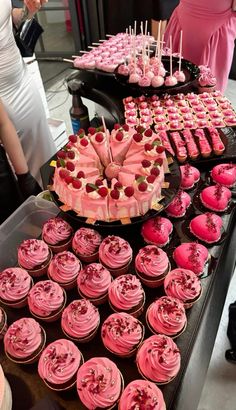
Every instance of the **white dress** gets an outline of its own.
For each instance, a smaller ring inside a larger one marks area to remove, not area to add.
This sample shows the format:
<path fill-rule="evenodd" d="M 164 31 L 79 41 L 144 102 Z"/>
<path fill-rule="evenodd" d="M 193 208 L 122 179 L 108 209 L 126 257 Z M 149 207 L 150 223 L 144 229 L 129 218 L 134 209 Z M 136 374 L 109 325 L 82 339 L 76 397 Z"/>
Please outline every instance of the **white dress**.
<path fill-rule="evenodd" d="M 53 141 L 48 125 L 40 95 L 37 89 L 33 79 L 29 73 L 25 64 L 16 45 L 12 29 L 11 7 L 11 0 L 0 0 L 0 96 L 9 116 L 14 124 L 20 139 L 25 156 L 31 173 L 40 181 L 40 168 L 56 151 L 56 147 Z"/>

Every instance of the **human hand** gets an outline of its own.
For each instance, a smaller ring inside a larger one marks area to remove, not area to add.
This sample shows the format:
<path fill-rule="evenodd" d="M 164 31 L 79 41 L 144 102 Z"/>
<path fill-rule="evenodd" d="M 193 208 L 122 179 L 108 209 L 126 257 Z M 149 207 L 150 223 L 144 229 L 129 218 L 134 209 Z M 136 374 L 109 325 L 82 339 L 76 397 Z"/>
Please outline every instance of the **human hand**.
<path fill-rule="evenodd" d="M 21 193 L 24 199 L 26 199 L 30 196 L 33 195 L 37 196 L 36 195 L 42 191 L 42 190 L 38 183 L 35 179 L 29 172 L 26 173 L 17 175 L 18 182 Z"/>
<path fill-rule="evenodd" d="M 27 8 L 29 12 L 30 15 L 34 15 L 41 7 L 43 0 L 42 1 L 40 0 L 24 0 L 24 4 Z"/>

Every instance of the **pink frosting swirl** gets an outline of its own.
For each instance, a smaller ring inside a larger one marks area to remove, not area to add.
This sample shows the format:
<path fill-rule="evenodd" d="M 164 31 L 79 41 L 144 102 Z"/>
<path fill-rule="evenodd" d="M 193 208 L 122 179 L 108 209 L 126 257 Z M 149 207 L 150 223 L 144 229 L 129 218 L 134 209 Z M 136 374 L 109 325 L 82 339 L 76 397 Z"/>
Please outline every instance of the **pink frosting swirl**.
<path fill-rule="evenodd" d="M 162 275 L 167 272 L 169 265 L 169 260 L 167 254 L 161 249 L 154 245 L 149 245 L 140 249 L 136 257 L 135 262 L 135 266 L 138 272 L 142 273 L 146 276 L 152 278 L 158 277 Z"/>
<path fill-rule="evenodd" d="M 73 377 L 75 376 L 78 369 L 81 363 L 82 356 L 81 353 L 77 347 L 73 342 L 66 339 L 58 339 L 47 346 L 42 353 L 38 365 L 38 372 L 40 377 L 47 382 L 54 385 L 61 385 L 69 381 L 73 381 Z"/>
<path fill-rule="evenodd" d="M 62 218 L 56 217 L 50 219 L 44 223 L 42 231 L 42 239 L 50 245 L 55 245 L 59 243 L 63 242 L 70 238 L 72 234 L 72 229 L 70 225 L 64 220 Z"/>
<path fill-rule="evenodd" d="M 100 318 L 98 310 L 90 301 L 85 299 L 80 300 L 75 300 L 68 305 L 64 310 L 62 315 L 61 322 L 62 329 L 71 337 L 79 339 L 87 337 L 90 334 L 99 326 Z"/>
<path fill-rule="evenodd" d="M 86 297 L 91 298 L 96 298 L 107 293 L 109 286 L 112 280 L 110 272 L 99 263 L 93 263 L 86 266 L 80 273 L 77 280 L 78 288 Z"/>
<path fill-rule="evenodd" d="M 79 260 L 74 254 L 68 251 L 64 251 L 55 255 L 54 256 L 50 263 L 48 268 L 48 272 L 52 280 L 63 284 L 66 283 L 70 282 L 77 277 L 79 273 L 82 268 L 81 262 Z"/>
<path fill-rule="evenodd" d="M 64 301 L 64 295 L 63 290 L 57 283 L 50 280 L 46 280 L 44 281 L 40 281 L 33 286 L 28 295 L 28 303 L 30 311 L 36 315 L 43 317 L 46 317 L 50 315 L 55 313 L 57 310 L 61 308 Z"/>
<path fill-rule="evenodd" d="M 134 275 L 129 274 L 120 276 L 113 281 L 109 287 L 108 292 L 109 299 L 111 303 L 115 308 L 126 311 L 131 309 L 141 303 L 144 297 L 144 293 L 140 280 Z"/>
<path fill-rule="evenodd" d="M 48 246 L 44 241 L 36 239 L 28 239 L 24 241 L 23 241 L 20 246 L 18 250 L 18 262 L 23 268 L 28 269 L 30 270 L 40 266 L 44 263 L 46 262 L 49 257 L 49 250 Z"/>
<path fill-rule="evenodd" d="M 26 297 L 28 293 L 31 286 L 31 278 L 27 271 L 21 268 L 15 267 L 11 267 L 13 268 L 8 268 L 1 272 L 0 273 L 0 298 L 8 302 L 13 302 L 18 301 Z"/>
<path fill-rule="evenodd" d="M 105 357 L 94 357 L 83 364 L 79 369 L 77 375 L 77 389 L 80 399 L 87 409 L 92 410 L 99 408 L 110 408 L 118 399 L 121 393 L 122 387 L 121 374 L 115 363 Z"/>
<path fill-rule="evenodd" d="M 166 406 L 164 400 L 163 395 L 160 389 L 153 383 L 146 380 L 140 380 L 135 380 L 128 384 L 124 390 L 121 396 L 119 403 L 119 410 L 136 410 L 140 409 L 147 410 L 166 410 Z"/>
<path fill-rule="evenodd" d="M 195 273 L 190 270 L 177 268 L 169 272 L 165 279 L 164 284 L 165 292 L 168 296 L 172 296 L 184 302 L 193 301 L 200 295 L 201 291 L 201 284 L 200 280 Z"/>
<path fill-rule="evenodd" d="M 11 356 L 20 359 L 28 358 L 30 356 L 39 348 L 42 342 L 42 331 L 39 323 L 32 318 L 21 318 L 10 325 L 4 337 L 4 347 L 6 352 Z"/>
<path fill-rule="evenodd" d="M 105 238 L 102 242 L 99 248 L 99 257 L 102 262 L 107 266 L 113 269 L 119 268 L 129 263 L 132 258 L 132 249 L 128 242 L 121 237 L 112 235 Z"/>
<path fill-rule="evenodd" d="M 136 361 L 139 368 L 141 372 L 146 378 L 158 383 L 164 383 L 169 381 L 176 376 L 180 368 L 180 353 L 178 347 L 170 337 L 161 334 L 159 335 L 154 335 L 145 340 L 139 349 L 136 357 Z"/>
<path fill-rule="evenodd" d="M 109 316 L 105 321 L 102 326 L 101 333 L 102 340 L 106 348 L 117 354 L 127 354 L 136 348 L 141 341 L 143 336 L 143 328 L 140 322 L 132 316 L 123 312 L 115 313 Z"/>
<path fill-rule="evenodd" d="M 149 307 L 147 311 L 147 319 L 150 325 L 154 331 L 154 333 L 159 333 L 164 334 L 168 336 L 173 336 L 179 333 L 183 329 L 185 325 L 187 320 L 183 303 L 179 300 L 172 297 L 163 296 L 152 303 Z"/>
<path fill-rule="evenodd" d="M 102 237 L 101 236 L 98 232 L 93 229 L 89 228 L 84 228 L 82 227 L 75 232 L 72 243 L 72 247 L 75 252 L 80 255 L 88 256 L 92 255 L 97 252 L 99 246 L 102 241 Z"/>

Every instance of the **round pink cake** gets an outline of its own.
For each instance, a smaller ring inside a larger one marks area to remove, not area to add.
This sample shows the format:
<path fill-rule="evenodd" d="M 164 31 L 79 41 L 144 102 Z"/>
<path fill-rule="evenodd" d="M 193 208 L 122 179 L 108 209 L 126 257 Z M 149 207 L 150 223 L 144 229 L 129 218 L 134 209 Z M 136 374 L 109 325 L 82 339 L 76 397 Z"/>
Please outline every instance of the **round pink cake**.
<path fill-rule="evenodd" d="M 51 258 L 51 252 L 48 247 L 48 246 L 44 241 L 36 239 L 27 239 L 22 242 L 18 249 L 18 262 L 21 267 L 25 269 L 33 276 L 40 276 L 46 273 L 47 268 Z"/>
<path fill-rule="evenodd" d="M 118 409 L 121 410 L 141 409 L 146 410 L 166 410 L 166 406 L 164 400 L 163 395 L 160 389 L 153 383 L 149 381 L 139 379 L 141 380 L 135 380 L 129 383 L 125 388 L 121 396 L 119 403 Z"/>
<path fill-rule="evenodd" d="M 135 259 L 135 266 L 136 272 L 139 277 L 144 284 L 151 287 L 160 286 L 163 282 L 164 278 L 167 274 L 170 268 L 170 263 L 167 254 L 160 248 L 154 245 L 148 245 L 140 249 Z"/>
<path fill-rule="evenodd" d="M 102 241 L 102 237 L 101 236 L 98 232 L 93 229 L 89 228 L 83 228 L 83 227 L 78 229 L 75 233 L 73 238 L 72 245 L 73 250 L 79 258 L 83 261 L 88 263 L 96 261 L 98 257 L 98 248 Z"/>
<path fill-rule="evenodd" d="M 58 217 L 48 219 L 43 225 L 42 232 L 42 238 L 51 248 L 53 252 L 61 252 L 68 249 L 70 245 L 72 237 L 73 231 L 71 226 L 63 219 Z"/>
<path fill-rule="evenodd" d="M 167 207 L 165 210 L 168 216 L 176 218 L 180 218 L 184 216 L 188 207 L 190 206 L 191 202 L 191 197 L 185 191 L 179 190 L 177 194 L 172 201 Z"/>
<path fill-rule="evenodd" d="M 214 243 L 220 240 L 221 236 L 221 230 L 223 226 L 223 222 L 221 217 L 215 214 L 211 213 L 206 213 L 197 216 L 191 220 L 189 227 L 191 233 L 196 237 L 202 241 L 209 244 Z"/>
<path fill-rule="evenodd" d="M 99 248 L 99 256 L 100 262 L 110 270 L 112 274 L 117 275 L 126 273 L 128 269 L 130 263 L 132 259 L 132 253 L 133 255 L 132 249 L 129 243 L 124 239 L 118 236 L 110 235 L 105 238 L 102 242 Z"/>
<path fill-rule="evenodd" d="M 50 280 L 46 280 L 44 281 L 40 281 L 35 284 L 30 291 L 28 295 L 28 304 L 30 312 L 35 316 L 43 320 L 47 321 L 52 321 L 57 320 L 60 316 L 63 309 L 66 303 L 66 294 L 60 286 L 59 284 Z"/>
<path fill-rule="evenodd" d="M 211 176 L 214 182 L 227 187 L 230 188 L 234 186 L 236 182 L 236 165 L 231 163 L 226 163 L 228 164 L 221 164 L 217 165 L 213 168 L 211 172 Z"/>
<path fill-rule="evenodd" d="M 77 277 L 82 268 L 82 265 L 79 259 L 71 252 L 67 251 L 63 251 L 56 254 L 52 259 L 49 265 L 48 270 L 48 274 L 49 278 L 58 283 L 66 289 L 72 289 L 76 284 Z"/>
<path fill-rule="evenodd" d="M 27 296 L 31 287 L 33 283 L 31 278 L 29 274 L 28 274 L 26 270 L 18 267 L 12 267 L 6 269 L 0 273 L 0 301 L 4 304 L 8 305 L 12 307 L 24 307 L 27 303 Z"/>
<path fill-rule="evenodd" d="M 185 164 L 187 165 L 182 165 L 180 166 L 181 176 L 181 181 L 180 188 L 184 190 L 188 190 L 194 187 L 194 185 L 198 182 L 200 178 L 200 174 L 199 170 L 195 167 L 194 167 L 189 164 Z"/>
<path fill-rule="evenodd" d="M 192 307 L 193 303 L 197 301 L 201 294 L 202 289 L 200 280 L 194 272 L 190 270 L 177 268 L 168 273 L 165 279 L 164 283 L 164 287 L 166 295 L 176 298 L 180 300 L 184 303 L 185 308 Z"/>
<path fill-rule="evenodd" d="M 206 264 L 210 258 L 209 250 L 203 245 L 196 242 L 191 242 L 189 243 L 183 243 L 176 248 L 173 253 L 173 257 L 176 263 L 179 268 L 188 269 L 194 272 L 195 274 L 200 275 L 203 273 Z"/>
<path fill-rule="evenodd" d="M 77 280 L 78 290 L 82 297 L 87 298 L 96 304 L 104 303 L 107 299 L 108 289 L 112 279 L 110 272 L 104 267 L 99 263 L 93 263 L 84 267 L 84 268 L 80 273 Z"/>
<path fill-rule="evenodd" d="M 163 247 L 169 243 L 171 233 L 172 233 L 173 229 L 173 225 L 169 219 L 159 216 L 155 217 L 148 220 L 142 225 L 141 233 L 145 242 L 151 244 L 155 245 L 159 247 Z"/>
<path fill-rule="evenodd" d="M 231 199 L 231 192 L 227 187 L 220 185 L 213 185 L 215 186 L 210 186 L 203 189 L 200 194 L 200 198 L 203 205 L 210 210 L 218 212 L 223 212 L 228 209 L 229 202 Z"/>

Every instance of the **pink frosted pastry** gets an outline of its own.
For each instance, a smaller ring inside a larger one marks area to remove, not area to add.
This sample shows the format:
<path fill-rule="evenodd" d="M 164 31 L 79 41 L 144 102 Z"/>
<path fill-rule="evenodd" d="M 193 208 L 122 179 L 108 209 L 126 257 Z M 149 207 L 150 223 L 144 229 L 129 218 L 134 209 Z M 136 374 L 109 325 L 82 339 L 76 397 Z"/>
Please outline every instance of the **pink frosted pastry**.
<path fill-rule="evenodd" d="M 112 279 L 110 272 L 104 267 L 99 263 L 93 263 L 84 267 L 84 268 L 80 273 L 77 280 L 78 287 L 78 291 L 81 296 L 87 298 L 96 305 L 103 303 L 107 300 L 108 289 Z"/>
<path fill-rule="evenodd" d="M 110 144 L 113 159 L 115 163 L 121 164 L 125 158 L 125 156 L 128 150 L 132 140 L 132 137 L 135 133 L 135 131 L 126 124 L 122 126 L 118 124 L 115 124 L 114 128 L 111 133 Z"/>
<path fill-rule="evenodd" d="M 164 287 L 166 295 L 176 298 L 180 300 L 184 303 L 185 308 L 190 308 L 193 304 L 193 303 L 197 301 L 201 294 L 201 284 L 200 280 L 196 274 L 192 271 L 187 269 L 177 268 L 169 272 L 165 279 L 164 283 Z"/>
<path fill-rule="evenodd" d="M 73 288 L 76 284 L 77 277 L 82 268 L 82 265 L 79 259 L 72 253 L 68 251 L 64 251 L 57 254 L 53 257 L 49 265 L 48 270 L 48 277 L 54 281 L 60 284 L 64 289 L 68 290 Z"/>
<path fill-rule="evenodd" d="M 178 373 L 180 369 L 180 360 L 181 362 L 180 352 L 177 346 L 174 341 L 169 337 L 161 334 L 159 335 L 154 335 L 145 340 L 139 349 L 136 357 L 136 361 L 138 369 L 141 375 L 145 378 L 158 384 L 164 384 L 168 383 L 175 378 Z"/>
<path fill-rule="evenodd" d="M 98 409 L 111 409 L 117 402 L 123 390 L 123 378 L 115 363 L 105 357 L 94 357 L 84 363 L 79 369 L 77 375 L 77 391 L 81 401 L 86 408 L 91 410 Z"/>
<path fill-rule="evenodd" d="M 101 330 L 101 337 L 104 345 L 109 351 L 118 356 L 123 357 L 131 357 L 136 351 L 138 347 L 142 341 L 144 336 L 144 327 L 141 322 L 140 322 L 132 316 L 123 312 L 115 313 L 109 316 L 108 317 L 103 324 Z"/>
<path fill-rule="evenodd" d="M 148 308 L 146 314 L 146 320 L 149 327 L 153 334 L 163 334 L 174 338 L 180 335 L 185 329 L 187 324 L 187 320 L 184 305 L 182 301 L 173 297 L 169 296 L 163 296 L 152 303 Z"/>
<path fill-rule="evenodd" d="M 145 300 L 145 295 L 140 280 L 134 275 L 128 274 L 120 276 L 113 281 L 109 287 L 108 292 L 108 297 L 109 303 L 113 311 L 118 312 L 126 312 L 130 314 L 135 317 L 137 317 L 142 313 Z"/>
<path fill-rule="evenodd" d="M 17 363 L 28 364 L 34 363 L 39 357 L 44 347 L 46 340 L 46 335 L 44 329 L 32 318 L 21 318 L 10 325 L 4 337 L 4 349 L 6 354 L 9 359 Z"/>
<path fill-rule="evenodd" d="M 124 390 L 121 396 L 119 403 L 118 409 L 120 410 L 143 409 L 143 410 L 147 409 L 154 410 L 166 410 L 166 406 L 164 400 L 163 395 L 160 389 L 153 383 L 149 381 L 139 379 L 141 380 L 135 380 L 129 383 Z"/>
<path fill-rule="evenodd" d="M 28 303 L 31 314 L 42 320 L 50 322 L 57 320 L 61 315 L 66 303 L 66 294 L 61 287 L 57 283 L 50 280 L 40 281 L 35 284 L 30 291 L 28 295 Z"/>
<path fill-rule="evenodd" d="M 215 155 L 222 155 L 225 149 L 225 147 L 220 137 L 218 130 L 213 127 L 209 127 L 208 130 L 210 137 L 210 138 L 212 142 L 213 152 L 214 150 Z"/>
<path fill-rule="evenodd" d="M 165 148 L 171 155 L 175 156 L 175 153 L 170 143 L 169 138 L 166 132 L 167 131 L 161 131 L 158 133 L 158 137 L 161 139 L 162 143 L 162 144 Z"/>
<path fill-rule="evenodd" d="M 41 276 L 46 273 L 49 264 L 52 256 L 47 244 L 44 241 L 36 239 L 27 239 L 22 242 L 18 249 L 18 262 L 20 266 L 28 271 L 31 276 Z"/>
<path fill-rule="evenodd" d="M 108 130 L 107 133 L 99 131 L 91 135 L 90 136 L 90 140 L 94 148 L 102 163 L 105 167 L 109 164 L 110 160 L 109 152 L 108 149 L 108 145 L 110 137 L 110 134 Z"/>
<path fill-rule="evenodd" d="M 94 337 L 97 332 L 100 321 L 100 316 L 97 308 L 88 300 L 84 299 L 76 300 L 72 302 L 64 309 L 61 320 L 61 326 L 63 331 L 67 337 L 78 342 L 83 343 L 90 341 Z"/>
<path fill-rule="evenodd" d="M 159 247 L 163 247 L 168 244 L 170 240 L 170 236 L 173 230 L 173 225 L 169 219 L 162 217 L 158 216 L 156 217 L 148 220 L 142 225 L 141 234 L 143 238 L 146 243 L 155 245 Z"/>
<path fill-rule="evenodd" d="M 157 287 L 161 285 L 170 268 L 170 263 L 167 254 L 161 249 L 154 245 L 149 245 L 140 249 L 135 259 L 135 266 L 136 272 L 140 279 L 146 286 L 153 287 Z"/>
<path fill-rule="evenodd" d="M 38 374 L 48 387 L 52 389 L 57 391 L 61 391 L 66 390 L 72 387 L 76 382 L 76 377 L 78 369 L 83 362 L 83 357 L 80 351 L 74 343 L 66 339 L 58 339 L 49 344 L 43 351 L 40 358 L 38 365 Z"/>
<path fill-rule="evenodd" d="M 64 219 L 57 217 L 47 220 L 44 224 L 42 230 L 42 238 L 48 245 L 51 250 L 56 253 L 68 250 L 71 244 L 72 237 L 73 231 L 71 227 Z"/>
<path fill-rule="evenodd" d="M 214 186 L 210 186 L 203 189 L 200 194 L 200 199 L 204 206 L 208 209 L 218 212 L 223 212 L 228 209 L 229 202 L 231 199 L 231 191 L 226 187 L 220 185 L 216 185 Z"/>
<path fill-rule="evenodd" d="M 82 227 L 77 230 L 74 235 L 72 243 L 72 249 L 81 260 L 88 263 L 96 261 L 98 257 L 98 249 L 102 241 L 102 237 L 101 236 L 98 232 L 93 229 L 89 228 L 84 228 Z"/>
<path fill-rule="evenodd" d="M 187 165 L 180 166 L 181 176 L 181 181 L 180 188 L 184 190 L 188 190 L 194 187 L 194 185 L 198 182 L 200 178 L 200 174 L 199 170 L 195 167 L 194 167 L 189 164 L 185 164 Z"/>
<path fill-rule="evenodd" d="M 100 261 L 113 275 L 117 276 L 123 274 L 127 272 L 132 259 L 132 253 L 133 255 L 132 249 L 129 243 L 121 237 L 113 235 L 108 235 L 102 242 L 99 247 L 99 257 Z"/>
<path fill-rule="evenodd" d="M 186 143 L 188 154 L 191 160 L 197 159 L 200 153 L 198 149 L 192 134 L 190 130 L 188 129 L 182 131 L 183 138 Z"/>
<path fill-rule="evenodd" d="M 223 226 L 223 222 L 221 217 L 215 214 L 211 213 L 206 213 L 197 216 L 191 220 L 189 227 L 191 233 L 196 237 L 202 241 L 209 244 L 214 243 L 220 240 L 221 236 L 221 230 Z"/>
<path fill-rule="evenodd" d="M 11 267 L 13 268 L 8 268 L 0 272 L 0 302 L 11 307 L 19 308 L 25 306 L 27 303 L 27 298 L 29 291 L 33 284 L 33 282 L 30 276 L 27 271 L 21 268 L 17 267 Z"/>
<path fill-rule="evenodd" d="M 197 138 L 198 143 L 201 153 L 202 156 L 205 157 L 205 158 L 210 156 L 212 152 L 212 149 L 210 145 L 203 129 L 196 129 L 194 133 L 196 140 Z"/>
<path fill-rule="evenodd" d="M 6 313 L 3 308 L 0 308 L 0 341 L 2 340 L 7 330 L 7 317 Z"/>
<path fill-rule="evenodd" d="M 196 242 L 191 242 L 189 243 L 183 243 L 176 248 L 173 253 L 173 258 L 175 262 L 179 268 L 187 269 L 192 271 L 199 276 L 203 273 L 206 263 L 210 260 L 210 255 L 208 249 L 203 245 Z"/>
<path fill-rule="evenodd" d="M 176 218 L 180 218 L 184 216 L 185 215 L 187 210 L 191 203 L 191 199 L 190 195 L 185 192 L 186 191 L 179 190 L 177 194 L 165 210 L 168 216 Z"/>
<path fill-rule="evenodd" d="M 179 132 L 172 132 L 170 133 L 171 139 L 175 147 L 175 150 L 177 158 L 180 162 L 184 162 L 187 158 L 187 154 L 186 145 L 185 141 L 181 138 L 181 136 Z"/>
<path fill-rule="evenodd" d="M 217 183 L 227 187 L 230 188 L 234 186 L 236 182 L 236 165 L 231 163 L 228 164 L 221 164 L 217 165 L 212 169 L 211 173 L 211 177 L 213 181 Z"/>

